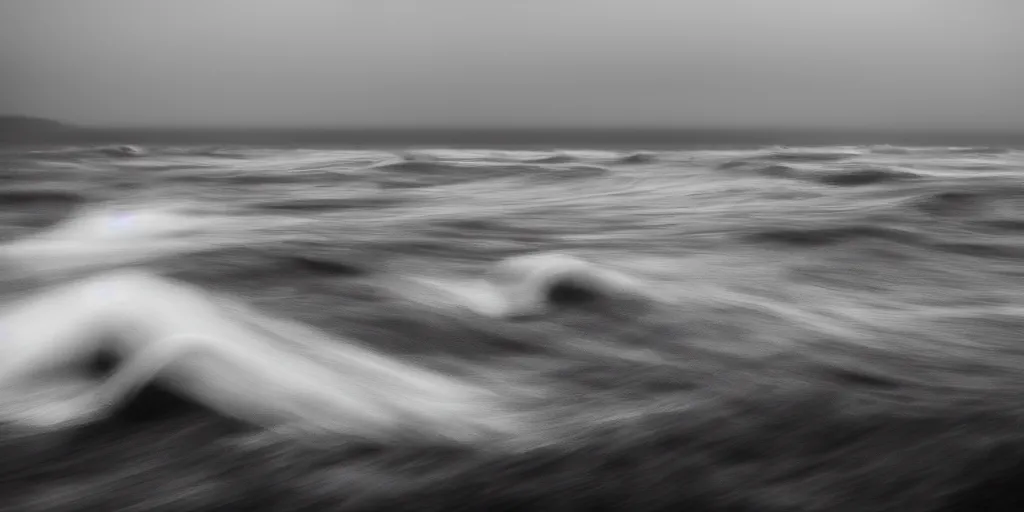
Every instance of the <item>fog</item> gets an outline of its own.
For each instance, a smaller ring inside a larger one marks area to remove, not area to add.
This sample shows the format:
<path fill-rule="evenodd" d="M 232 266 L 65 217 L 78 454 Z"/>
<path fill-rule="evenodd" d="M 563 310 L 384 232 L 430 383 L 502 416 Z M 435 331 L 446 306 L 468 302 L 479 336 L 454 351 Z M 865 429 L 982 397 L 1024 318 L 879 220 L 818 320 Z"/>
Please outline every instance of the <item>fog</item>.
<path fill-rule="evenodd" d="M 1024 2 L 1015 0 L 125 0 L 4 0 L 0 5 L 0 112 L 42 116 L 96 126 L 441 127 L 780 127 L 1024 129 Z"/>

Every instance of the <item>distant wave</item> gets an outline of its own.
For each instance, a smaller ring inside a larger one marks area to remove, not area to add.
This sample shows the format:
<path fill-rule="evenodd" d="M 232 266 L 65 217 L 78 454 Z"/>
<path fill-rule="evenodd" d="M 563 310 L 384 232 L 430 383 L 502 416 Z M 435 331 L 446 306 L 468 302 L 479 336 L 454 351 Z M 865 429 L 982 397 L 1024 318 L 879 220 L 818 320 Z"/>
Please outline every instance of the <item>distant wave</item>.
<path fill-rule="evenodd" d="M 623 156 L 618 159 L 616 163 L 625 164 L 644 164 L 656 162 L 658 158 L 656 154 L 649 152 L 635 152 Z"/>
<path fill-rule="evenodd" d="M 774 163 L 770 163 L 757 159 L 741 158 L 743 159 L 731 160 L 717 165 L 716 169 L 778 177 L 787 177 L 799 171 L 793 166 Z"/>
<path fill-rule="evenodd" d="M 1024 186 L 1010 182 L 1000 185 L 991 184 L 961 185 L 951 190 L 944 190 L 933 192 L 923 193 L 907 199 L 907 203 L 913 208 L 932 215 L 951 216 L 959 215 L 991 213 L 994 208 L 1001 203 L 1017 204 L 1024 203 Z"/>
<path fill-rule="evenodd" d="M 139 157 L 147 155 L 147 151 L 140 146 L 128 145 L 124 145 L 120 146 L 117 146 L 101 148 L 97 151 L 109 156 L 122 157 Z"/>
<path fill-rule="evenodd" d="M 767 161 L 790 162 L 832 162 L 846 160 L 859 156 L 859 152 L 845 151 L 812 151 L 778 150 L 756 157 Z"/>
<path fill-rule="evenodd" d="M 534 159 L 525 160 L 526 163 L 537 164 L 561 164 L 577 162 L 577 158 L 571 155 L 563 153 L 558 153 Z"/>
<path fill-rule="evenodd" d="M 976 147 L 950 147 L 945 149 L 950 153 L 957 154 L 969 154 L 992 155 L 997 155 L 1009 153 L 1011 149 L 999 147 L 993 147 L 980 146 Z"/>
<path fill-rule="evenodd" d="M 420 159 L 409 159 L 403 158 L 398 160 L 387 160 L 370 166 L 373 170 L 412 173 L 442 173 L 446 171 L 448 166 L 446 163 L 431 159 L 422 160 Z"/>
<path fill-rule="evenodd" d="M 858 168 L 835 170 L 830 170 L 815 174 L 809 174 L 808 178 L 827 185 L 844 186 L 859 186 L 901 181 L 914 180 L 920 178 L 918 174 L 908 171 L 877 167 Z"/>
<path fill-rule="evenodd" d="M 348 209 L 373 208 L 387 207 L 405 203 L 408 199 L 400 195 L 374 195 L 370 196 L 343 197 L 333 198 L 306 198 L 302 197 L 286 198 L 262 201 L 254 201 L 246 205 L 257 210 L 274 210 L 304 212 L 332 211 Z"/>
<path fill-rule="evenodd" d="M 868 148 L 870 152 L 877 154 L 890 155 L 903 155 L 910 154 L 913 150 L 913 148 L 899 146 L 885 145 L 873 145 Z"/>
<path fill-rule="evenodd" d="M 72 146 L 41 149 L 33 151 L 34 155 L 38 157 L 64 157 L 71 156 L 84 157 L 95 156 L 124 158 L 125 157 L 143 157 L 149 155 L 149 151 L 141 146 L 131 145 L 105 145 L 103 146 Z"/>
<path fill-rule="evenodd" d="M 916 248 L 921 250 L 989 259 L 1024 258 L 1024 243 L 968 234 L 960 239 L 945 239 L 925 234 L 913 228 L 866 224 L 855 224 L 806 228 L 767 228 L 743 235 L 739 238 L 746 242 L 786 248 L 803 249 L 834 246 L 862 241 L 877 241 L 889 244 L 895 250 Z M 997 229 L 1002 234 L 1015 230 L 1024 229 L 1024 219 L 1014 221 L 1004 219 L 999 222 L 981 221 L 982 225 Z"/>
<path fill-rule="evenodd" d="M 402 160 L 398 161 L 387 161 L 374 165 L 368 168 L 382 174 L 370 175 L 370 179 L 386 187 L 393 188 L 415 188 L 454 184 L 488 179 L 521 177 L 526 178 L 561 179 L 576 179 L 602 176 L 610 172 L 607 168 L 589 165 L 567 165 L 491 162 L 435 161 L 417 161 Z"/>
<path fill-rule="evenodd" d="M 832 226 L 805 228 L 769 228 L 743 235 L 743 239 L 752 242 L 759 243 L 776 244 L 784 246 L 806 247 L 833 245 L 861 239 L 876 239 L 899 243 L 914 244 L 926 243 L 926 238 L 919 233 L 905 229 L 867 224 Z"/>
<path fill-rule="evenodd" d="M 547 166 L 533 169 L 525 174 L 534 180 L 555 180 L 596 178 L 608 175 L 611 171 L 605 167 L 594 165 L 578 165 L 569 165 Z"/>
<path fill-rule="evenodd" d="M 160 175 L 160 179 L 168 181 L 189 182 L 218 182 L 226 184 L 251 185 L 272 184 L 287 184 L 299 182 L 341 182 L 352 181 L 356 178 L 346 174 L 329 170 L 295 170 L 277 171 L 269 170 L 236 171 L 214 170 L 176 169 Z"/>
<path fill-rule="evenodd" d="M 933 215 L 960 215 L 971 212 L 975 212 L 986 200 L 983 192 L 959 191 L 944 191 L 940 192 L 923 194 L 909 199 L 908 203 L 914 208 Z"/>
<path fill-rule="evenodd" d="M 718 169 L 771 177 L 795 179 L 834 186 L 851 187 L 912 180 L 919 179 L 920 175 L 908 170 L 874 166 L 852 166 L 807 168 L 775 163 L 769 163 L 759 159 L 738 159 L 719 164 Z"/>
<path fill-rule="evenodd" d="M 1004 147 L 970 146 L 961 147 L 955 146 L 942 147 L 940 146 L 915 146 L 911 147 L 886 145 L 875 145 L 868 148 L 871 153 L 887 155 L 900 155 L 921 154 L 944 155 L 1000 155 L 1012 152 L 1014 150 Z"/>
<path fill-rule="evenodd" d="M 416 151 L 407 151 L 397 154 L 399 160 L 406 162 L 434 162 L 438 160 L 435 156 L 427 153 Z"/>

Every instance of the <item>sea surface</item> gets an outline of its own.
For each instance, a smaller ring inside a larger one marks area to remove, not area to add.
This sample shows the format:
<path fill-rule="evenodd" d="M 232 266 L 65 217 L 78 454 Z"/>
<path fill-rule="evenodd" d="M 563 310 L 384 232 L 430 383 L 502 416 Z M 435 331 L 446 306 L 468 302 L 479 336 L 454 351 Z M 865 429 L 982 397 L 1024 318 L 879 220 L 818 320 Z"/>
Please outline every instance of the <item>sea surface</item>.
<path fill-rule="evenodd" d="M 246 502 L 254 509 L 287 509 L 284 500 L 358 510 L 396 509 L 395 499 L 421 500 L 408 510 L 455 510 L 446 495 L 473 511 L 532 503 L 612 503 L 615 510 L 841 510 L 940 510 L 994 491 L 985 486 L 1014 477 L 1024 449 L 1024 150 L 1002 147 L 778 146 L 667 150 L 585 148 L 475 149 L 420 147 L 389 149 L 149 145 L 136 157 L 85 146 L 0 147 L 0 256 L 32 263 L 2 266 L 3 296 L 23 295 L 25 279 L 135 265 L 238 296 L 261 308 L 426 364 L 442 364 L 446 358 L 510 365 L 549 382 L 567 433 L 576 417 L 582 433 L 543 457 L 519 462 L 387 446 L 315 460 L 290 448 L 235 447 L 214 419 L 185 415 L 92 432 L 83 440 L 28 446 L 4 440 L 3 493 L 25 510 L 172 510 L 172 502 L 197 511 Z M 663 297 L 672 313 L 639 317 L 569 310 L 520 323 L 475 316 L 439 289 L 456 290 L 504 258 L 541 251 L 564 252 L 635 275 Z M 549 357 L 545 346 L 582 344 L 592 347 Z"/>

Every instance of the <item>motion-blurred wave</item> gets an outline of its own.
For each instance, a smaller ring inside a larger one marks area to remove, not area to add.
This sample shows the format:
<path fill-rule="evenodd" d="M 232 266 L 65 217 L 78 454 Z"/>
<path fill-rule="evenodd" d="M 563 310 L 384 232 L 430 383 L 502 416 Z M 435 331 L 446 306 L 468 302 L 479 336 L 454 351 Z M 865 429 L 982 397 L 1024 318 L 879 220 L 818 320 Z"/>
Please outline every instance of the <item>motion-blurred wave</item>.
<path fill-rule="evenodd" d="M 329 449 L 294 445 L 237 427 L 217 415 L 149 389 L 113 420 L 64 437 L 0 438 L 0 491 L 17 510 L 225 509 L 438 510 L 551 510 L 555 509 L 872 511 L 1015 510 L 1024 480 L 1024 349 L 1024 150 L 998 147 L 845 146 L 626 151 L 591 148 L 527 151 L 446 148 L 316 149 L 227 146 L 153 146 L 127 158 L 89 147 L 7 148 L 0 155 L 0 290 L 6 298 L 102 270 L 136 265 L 222 293 L 423 367 L 477 372 L 472 378 L 519 392 L 549 441 L 515 452 L 415 443 L 361 441 Z M 574 255 L 634 278 L 655 301 L 640 304 L 621 298 L 599 305 L 563 289 L 567 305 L 515 320 L 479 314 L 494 302 L 479 281 L 504 259 L 545 250 Z"/>

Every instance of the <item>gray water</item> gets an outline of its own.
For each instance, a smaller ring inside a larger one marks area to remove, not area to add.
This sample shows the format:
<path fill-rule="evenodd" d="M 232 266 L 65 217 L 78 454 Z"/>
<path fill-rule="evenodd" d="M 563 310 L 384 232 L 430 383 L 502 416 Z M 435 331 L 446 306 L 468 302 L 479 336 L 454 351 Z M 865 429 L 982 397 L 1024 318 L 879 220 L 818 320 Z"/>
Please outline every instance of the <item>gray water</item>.
<path fill-rule="evenodd" d="M 566 433 L 561 444 L 513 457 L 418 446 L 355 446 L 335 453 L 255 441 L 202 411 L 156 408 L 133 420 L 96 427 L 71 440 L 4 441 L 0 453 L 9 455 L 0 490 L 23 510 L 156 509 L 163 498 L 191 509 L 213 509 L 237 500 L 249 509 L 285 509 L 298 502 L 341 509 L 395 509 L 397 499 L 413 510 L 530 506 L 599 501 L 620 509 L 761 510 L 934 510 L 974 499 L 997 480 L 1014 478 L 1015 455 L 1024 452 L 1024 352 L 1019 337 L 1024 328 L 1024 151 L 1006 148 L 866 146 L 635 151 L 567 148 L 539 151 L 409 147 L 403 151 L 225 146 L 150 146 L 146 155 L 122 158 L 87 146 L 5 148 L 0 155 L 0 236 L 32 265 L 4 268 L 8 296 L 17 293 L 13 283 L 70 267 L 86 272 L 132 264 L 242 297 L 260 307 L 367 343 L 387 353 L 429 365 L 485 365 L 547 386 L 553 392 L 547 410 Z M 572 308 L 520 323 L 480 317 L 447 304 L 445 296 L 406 285 L 424 281 L 454 291 L 504 257 L 547 250 L 562 251 L 632 273 L 669 300 L 639 315 Z"/>

